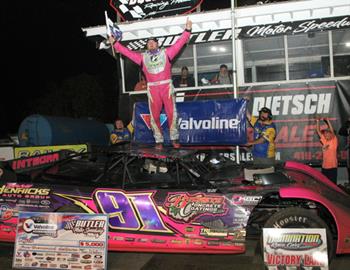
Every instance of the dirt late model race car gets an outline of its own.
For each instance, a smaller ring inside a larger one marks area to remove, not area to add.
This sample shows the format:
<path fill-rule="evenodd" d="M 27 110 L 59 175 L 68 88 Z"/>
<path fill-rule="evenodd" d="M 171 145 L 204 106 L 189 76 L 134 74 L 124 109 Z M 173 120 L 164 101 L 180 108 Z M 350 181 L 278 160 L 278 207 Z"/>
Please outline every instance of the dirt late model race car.
<path fill-rule="evenodd" d="M 17 220 L 19 211 L 34 212 L 109 213 L 109 250 L 152 252 L 221 253 L 243 253 L 245 249 L 245 241 L 247 233 L 261 232 L 261 228 L 326 228 L 329 254 L 350 253 L 350 196 L 330 181 L 317 170 L 300 163 L 288 162 L 267 168 L 257 168 L 247 163 L 238 165 L 229 160 L 220 158 L 215 162 L 198 159 L 197 151 L 166 149 L 161 151 L 149 148 L 127 146 L 101 149 L 95 153 L 78 154 L 64 151 L 2 162 L 0 172 L 0 241 L 15 241 Z"/>

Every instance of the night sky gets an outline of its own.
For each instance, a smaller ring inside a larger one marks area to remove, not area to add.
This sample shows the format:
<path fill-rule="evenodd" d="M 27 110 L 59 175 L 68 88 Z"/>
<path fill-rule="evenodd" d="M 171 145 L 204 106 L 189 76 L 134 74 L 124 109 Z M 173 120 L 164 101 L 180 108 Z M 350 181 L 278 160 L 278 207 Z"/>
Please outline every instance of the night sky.
<path fill-rule="evenodd" d="M 87 39 L 81 29 L 82 27 L 104 25 L 104 13 L 106 9 L 111 18 L 115 19 L 114 11 L 109 5 L 109 0 L 44 0 L 25 1 L 5 0 L 1 7 L 2 60 L 4 72 L 2 85 L 0 136 L 17 132 L 19 125 L 24 118 L 34 113 L 40 113 L 34 104 L 36 100 L 47 93 L 49 85 L 53 83 L 58 84 L 67 78 L 85 74 L 97 77 L 105 82 L 103 91 L 118 91 L 113 77 L 116 69 L 115 60 L 104 51 L 97 50 L 94 43 Z M 202 5 L 202 9 L 226 8 L 230 6 L 230 0 L 223 0 L 217 1 L 207 0 Z M 242 1 L 246 4 L 251 4 L 257 1 Z"/>

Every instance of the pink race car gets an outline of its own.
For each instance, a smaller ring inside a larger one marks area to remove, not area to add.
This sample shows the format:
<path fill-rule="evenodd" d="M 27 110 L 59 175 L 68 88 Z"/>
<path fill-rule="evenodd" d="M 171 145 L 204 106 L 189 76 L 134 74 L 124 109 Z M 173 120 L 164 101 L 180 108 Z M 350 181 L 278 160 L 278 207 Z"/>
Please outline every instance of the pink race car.
<path fill-rule="evenodd" d="M 14 241 L 18 211 L 43 212 L 70 212 L 109 213 L 109 250 L 156 252 L 217 253 L 225 254 L 245 252 L 245 235 L 256 232 L 260 233 L 262 228 L 325 228 L 327 233 L 329 254 L 350 253 L 350 196 L 330 181 L 318 171 L 308 166 L 294 162 L 288 162 L 269 168 L 255 168 L 250 164 L 234 165 L 231 161 L 223 160 L 218 164 L 214 165 L 209 162 L 199 161 L 194 150 L 167 150 L 159 151 L 148 148 L 117 147 L 95 153 L 76 154 L 59 152 L 1 163 L 0 202 L 0 241 Z"/>

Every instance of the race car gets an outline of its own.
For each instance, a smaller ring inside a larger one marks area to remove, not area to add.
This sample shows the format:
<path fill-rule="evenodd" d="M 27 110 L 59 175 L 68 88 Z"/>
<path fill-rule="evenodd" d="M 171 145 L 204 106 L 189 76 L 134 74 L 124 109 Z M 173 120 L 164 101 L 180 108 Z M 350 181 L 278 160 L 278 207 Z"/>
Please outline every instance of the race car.
<path fill-rule="evenodd" d="M 126 145 L 114 146 L 87 153 L 75 153 L 64 151 L 2 162 L 0 172 L 0 240 L 14 242 L 19 211 L 34 212 L 105 213 L 109 215 L 109 249 L 117 251 L 204 253 L 231 254 L 244 252 L 247 233 L 261 232 L 261 228 L 325 228 L 327 233 L 328 251 L 330 256 L 336 253 L 350 253 L 350 196 L 315 169 L 303 164 L 289 161 L 272 167 L 257 167 L 249 163 L 236 164 L 221 156 L 213 158 L 202 154 L 193 149 L 168 149 L 158 150 L 145 146 Z"/>

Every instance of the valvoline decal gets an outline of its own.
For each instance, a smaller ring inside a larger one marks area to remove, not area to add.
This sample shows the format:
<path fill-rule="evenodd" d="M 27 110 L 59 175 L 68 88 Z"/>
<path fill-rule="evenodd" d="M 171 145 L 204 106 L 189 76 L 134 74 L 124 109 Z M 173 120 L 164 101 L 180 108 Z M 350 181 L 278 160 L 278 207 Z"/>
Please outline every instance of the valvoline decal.
<path fill-rule="evenodd" d="M 243 99 L 232 99 L 230 100 L 221 100 L 191 101 L 176 104 L 177 108 L 177 118 L 179 133 L 179 139 L 181 144 L 198 145 L 238 145 L 245 144 L 247 139 L 246 130 L 246 105 L 247 101 Z M 150 127 L 150 116 L 147 102 L 139 102 L 135 104 L 135 140 L 144 143 L 154 143 L 153 133 Z M 165 143 L 169 143 L 168 123 L 166 118 L 166 114 L 162 112 L 160 117 L 161 127 L 163 132 Z"/>

